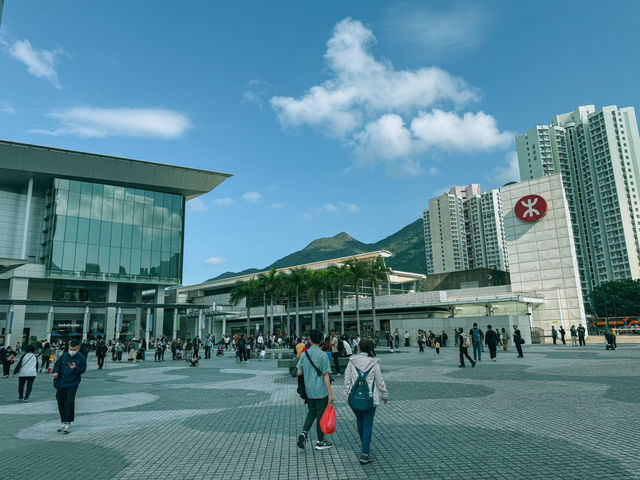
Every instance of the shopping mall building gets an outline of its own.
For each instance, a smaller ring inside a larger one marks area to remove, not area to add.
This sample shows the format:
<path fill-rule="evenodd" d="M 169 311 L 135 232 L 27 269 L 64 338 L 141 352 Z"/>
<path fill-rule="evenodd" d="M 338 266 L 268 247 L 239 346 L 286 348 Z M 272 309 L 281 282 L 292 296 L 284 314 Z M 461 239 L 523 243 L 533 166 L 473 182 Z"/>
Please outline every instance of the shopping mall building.
<path fill-rule="evenodd" d="M 79 337 L 158 336 L 173 331 L 180 307 L 165 302 L 165 289 L 182 282 L 185 202 L 211 191 L 231 175 L 227 174 L 102 155 L 4 141 L 0 141 L 0 322 L 2 338 L 7 344 L 37 339 L 75 336 Z"/>

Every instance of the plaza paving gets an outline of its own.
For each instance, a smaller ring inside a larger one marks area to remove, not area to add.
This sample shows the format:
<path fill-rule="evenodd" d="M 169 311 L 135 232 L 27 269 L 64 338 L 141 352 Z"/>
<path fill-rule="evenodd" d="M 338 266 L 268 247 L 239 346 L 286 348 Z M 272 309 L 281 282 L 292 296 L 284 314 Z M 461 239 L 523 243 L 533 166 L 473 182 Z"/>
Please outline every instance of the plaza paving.
<path fill-rule="evenodd" d="M 353 415 L 344 402 L 341 376 L 334 383 L 339 417 L 332 450 L 318 452 L 309 447 L 301 452 L 295 444 L 306 410 L 286 369 L 275 369 L 275 360 L 253 361 L 246 367 L 237 366 L 232 355 L 200 362 L 203 366 L 189 369 L 183 361 L 129 365 L 108 362 L 104 371 L 97 371 L 93 355 L 79 390 L 75 423 L 71 435 L 57 434 L 58 419 L 51 376 L 39 375 L 29 404 L 17 404 L 16 379 L 0 380 L 0 414 L 3 442 L 0 464 L 1 478 L 45 478 L 49 480 L 85 477 L 100 479 L 204 479 L 231 478 L 254 479 L 423 479 L 539 478 L 550 479 L 575 479 L 640 478 L 640 459 L 637 449 L 640 427 L 640 345 L 622 345 L 613 353 L 596 344 L 581 348 L 544 345 L 525 347 L 525 359 L 517 359 L 514 352 L 499 353 L 496 364 L 485 359 L 475 368 L 457 369 L 457 349 L 446 349 L 438 356 L 432 350 L 420 355 L 414 348 L 402 353 L 380 355 L 390 395 L 390 404 L 377 410 L 372 449 L 377 461 L 362 467 L 358 462 L 359 444 Z"/>

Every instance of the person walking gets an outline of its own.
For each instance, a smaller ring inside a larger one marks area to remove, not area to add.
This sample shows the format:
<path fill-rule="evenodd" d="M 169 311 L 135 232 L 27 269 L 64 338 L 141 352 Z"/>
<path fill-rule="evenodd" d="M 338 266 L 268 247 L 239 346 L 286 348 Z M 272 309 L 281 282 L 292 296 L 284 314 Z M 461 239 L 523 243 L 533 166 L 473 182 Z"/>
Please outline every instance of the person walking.
<path fill-rule="evenodd" d="M 422 332 L 422 330 L 418 330 L 418 332 L 416 336 L 416 338 L 419 348 L 419 353 L 424 353 L 424 336 Z"/>
<path fill-rule="evenodd" d="M 395 348 L 398 349 L 400 344 L 400 337 L 398 329 L 395 329 L 394 334 Z"/>
<path fill-rule="evenodd" d="M 205 359 L 210 359 L 211 357 L 211 350 L 213 345 L 213 341 L 210 334 L 207 334 L 204 341 L 205 355 Z"/>
<path fill-rule="evenodd" d="M 38 369 L 38 362 L 34 346 L 29 344 L 25 348 L 25 352 L 21 357 L 14 369 L 13 376 L 18 375 L 18 392 L 19 396 L 17 400 L 25 403 L 28 402 L 37 373 Z M 26 383 L 26 392 L 23 391 Z"/>
<path fill-rule="evenodd" d="M 134 338 L 129 342 L 128 349 L 128 361 L 131 361 L 135 363 L 137 360 L 138 346 Z"/>
<path fill-rule="evenodd" d="M 459 353 L 460 363 L 459 368 L 465 368 L 466 366 L 464 361 L 464 357 L 466 357 L 472 365 L 472 367 L 476 367 L 476 361 L 472 360 L 468 353 L 468 348 L 472 345 L 471 337 L 464 334 L 464 330 L 461 326 L 458 330 L 459 340 Z"/>
<path fill-rule="evenodd" d="M 496 360 L 496 356 L 498 341 L 498 337 L 495 331 L 493 330 L 491 325 L 487 325 L 487 331 L 485 335 L 485 343 L 489 350 L 490 355 L 490 359 L 495 362 Z"/>
<path fill-rule="evenodd" d="M 3 378 L 9 378 L 10 370 L 11 365 L 14 363 L 13 356 L 14 358 L 15 353 L 10 345 L 8 346 L 0 346 L 0 363 L 2 363 L 3 371 Z"/>
<path fill-rule="evenodd" d="M 154 362 L 158 362 L 162 361 L 163 347 L 163 343 L 158 339 L 156 339 L 155 345 L 155 349 Z"/>
<path fill-rule="evenodd" d="M 553 344 L 556 345 L 557 343 L 558 333 L 555 329 L 555 326 L 552 326 L 551 333 Z"/>
<path fill-rule="evenodd" d="M 118 341 L 117 339 L 115 346 L 114 345 L 116 356 L 116 360 L 121 363 L 124 349 L 122 344 L 119 339 Z"/>
<path fill-rule="evenodd" d="M 340 351 L 339 345 L 342 343 L 339 338 L 335 331 L 332 331 L 330 339 L 331 351 L 331 355 L 334 361 L 336 375 L 339 376 L 341 375 L 340 368 L 339 350 Z"/>
<path fill-rule="evenodd" d="M 517 325 L 514 325 L 513 340 L 518 354 L 517 357 L 519 358 L 523 358 L 522 343 L 523 345 L 524 341 L 522 338 L 521 333 Z"/>
<path fill-rule="evenodd" d="M 108 349 L 104 341 L 105 340 L 100 340 L 96 348 L 96 355 L 98 367 L 99 370 L 102 370 L 103 368 Z"/>
<path fill-rule="evenodd" d="M 503 348 L 504 351 L 508 351 L 508 347 L 509 337 L 508 331 L 504 328 L 502 328 L 501 331 L 502 344 Z"/>
<path fill-rule="evenodd" d="M 330 374 L 331 369 L 327 354 L 320 350 L 319 345 L 323 340 L 323 334 L 315 328 L 310 334 L 311 346 L 301 355 L 296 367 L 298 376 L 303 377 L 306 393 L 308 410 L 302 430 L 297 439 L 297 446 L 303 450 L 309 435 L 309 431 L 314 421 L 316 421 L 317 440 L 315 450 L 325 450 L 333 447 L 332 443 L 326 440 L 320 426 L 320 420 L 327 406 L 334 404 L 334 396 L 331 385 Z"/>
<path fill-rule="evenodd" d="M 42 349 L 41 353 L 40 372 L 45 371 L 47 373 L 50 365 L 51 355 L 52 349 L 51 351 L 51 346 L 49 342 L 45 342 Z"/>
<path fill-rule="evenodd" d="M 447 343 L 448 337 L 447 333 L 443 330 L 441 336 L 441 346 L 445 348 Z"/>
<path fill-rule="evenodd" d="M 405 342 L 405 347 L 409 347 L 410 345 L 410 335 L 408 331 L 406 329 L 405 331 L 405 336 L 404 334 Z"/>
<path fill-rule="evenodd" d="M 483 332 L 479 329 L 477 323 L 474 323 L 472 329 L 470 333 L 473 346 L 473 354 L 474 360 L 481 361 L 482 345 L 484 338 Z"/>
<path fill-rule="evenodd" d="M 566 335 L 566 331 L 562 325 L 559 330 L 560 335 L 561 337 L 561 341 L 563 345 L 566 345 L 566 341 L 565 337 Z"/>
<path fill-rule="evenodd" d="M 360 464 L 370 464 L 374 459 L 370 452 L 370 446 L 372 438 L 373 423 L 376 410 L 382 400 L 384 404 L 388 405 L 388 391 L 381 372 L 380 361 L 375 357 L 374 344 L 370 339 L 363 339 L 360 344 L 360 353 L 351 357 L 345 371 L 344 389 L 345 395 L 356 417 L 357 427 L 361 442 L 361 449 Z M 370 408 L 363 410 L 353 402 L 350 394 L 361 378 L 365 380 L 369 395 L 373 394 L 370 404 Z"/>
<path fill-rule="evenodd" d="M 57 390 L 56 394 L 56 398 L 61 421 L 61 425 L 57 431 L 67 434 L 70 432 L 70 424 L 74 421 L 75 409 L 75 399 L 78 387 L 81 380 L 81 376 L 86 370 L 86 358 L 79 352 L 80 344 L 77 340 L 72 340 L 69 345 L 68 351 L 62 354 L 55 364 L 53 370 L 54 386 Z"/>
<path fill-rule="evenodd" d="M 580 325 L 577 329 L 578 339 L 580 347 L 581 346 L 586 346 L 586 342 L 585 338 L 586 334 L 586 330 L 584 326 Z"/>

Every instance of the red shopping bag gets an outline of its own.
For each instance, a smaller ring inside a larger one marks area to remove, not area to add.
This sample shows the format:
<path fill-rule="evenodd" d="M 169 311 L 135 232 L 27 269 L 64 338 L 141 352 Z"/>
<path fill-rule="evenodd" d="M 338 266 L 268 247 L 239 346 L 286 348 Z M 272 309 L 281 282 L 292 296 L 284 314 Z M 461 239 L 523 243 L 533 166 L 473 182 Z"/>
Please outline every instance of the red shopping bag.
<path fill-rule="evenodd" d="M 333 404 L 327 406 L 320 421 L 320 427 L 322 432 L 327 435 L 331 435 L 335 433 L 336 429 L 336 416 L 335 409 Z"/>

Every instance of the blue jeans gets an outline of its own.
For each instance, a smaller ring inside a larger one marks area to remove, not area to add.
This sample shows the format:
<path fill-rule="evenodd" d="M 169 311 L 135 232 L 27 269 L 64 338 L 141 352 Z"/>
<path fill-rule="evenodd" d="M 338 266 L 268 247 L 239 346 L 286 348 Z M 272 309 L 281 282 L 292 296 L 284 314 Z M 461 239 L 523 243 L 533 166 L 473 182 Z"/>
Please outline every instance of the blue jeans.
<path fill-rule="evenodd" d="M 369 455 L 372 436 L 373 423 L 376 407 L 372 407 L 370 410 L 362 412 L 353 410 L 356 417 L 358 431 L 362 445 L 362 454 Z"/>
<path fill-rule="evenodd" d="M 482 346 L 482 344 L 480 343 L 473 342 L 473 356 L 475 361 L 477 355 L 477 360 L 481 360 Z"/>

